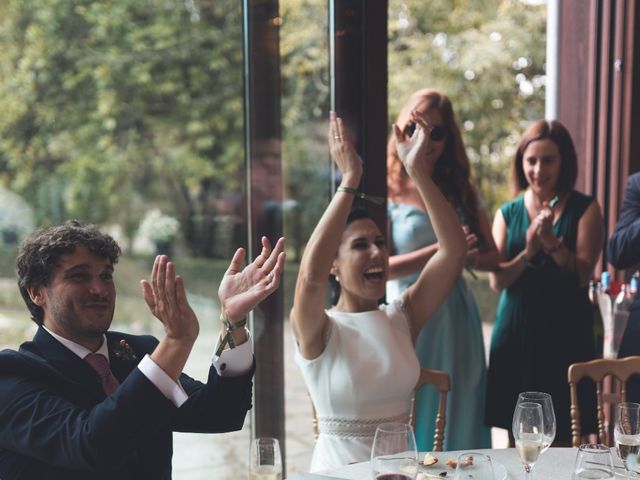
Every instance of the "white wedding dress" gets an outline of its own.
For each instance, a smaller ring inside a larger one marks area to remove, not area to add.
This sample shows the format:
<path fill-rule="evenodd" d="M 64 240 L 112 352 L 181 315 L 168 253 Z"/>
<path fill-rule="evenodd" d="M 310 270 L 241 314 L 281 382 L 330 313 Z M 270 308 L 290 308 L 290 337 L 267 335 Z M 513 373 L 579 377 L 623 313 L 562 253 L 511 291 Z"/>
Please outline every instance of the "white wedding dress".
<path fill-rule="evenodd" d="M 320 356 L 312 360 L 304 359 L 296 347 L 295 359 L 301 370 L 316 410 L 320 432 L 313 454 L 310 471 L 318 471 L 352 463 L 369 460 L 376 426 L 387 421 L 398 421 L 407 422 L 410 399 L 419 375 L 420 368 L 411 339 L 409 325 L 398 300 L 388 305 L 381 305 L 379 310 L 356 313 L 327 311 L 331 325 L 326 347 Z"/>

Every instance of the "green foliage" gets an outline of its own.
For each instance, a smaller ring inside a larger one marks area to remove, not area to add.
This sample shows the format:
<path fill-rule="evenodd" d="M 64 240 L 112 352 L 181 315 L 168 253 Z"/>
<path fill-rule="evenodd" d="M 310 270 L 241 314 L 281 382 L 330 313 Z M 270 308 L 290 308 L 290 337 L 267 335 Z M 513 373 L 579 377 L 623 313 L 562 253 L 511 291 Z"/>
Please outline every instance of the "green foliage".
<path fill-rule="evenodd" d="M 544 118 L 544 75 L 546 24 L 546 6 L 517 0 L 435 0 L 428 2 L 421 0 L 390 0 L 389 17 L 389 104 L 390 122 L 394 121 L 399 110 L 412 92 L 421 88 L 430 87 L 440 89 L 451 98 L 465 141 L 476 181 L 479 185 L 482 198 L 491 215 L 509 196 L 508 179 L 516 142 L 528 122 Z"/>
<path fill-rule="evenodd" d="M 1 178 L 14 190 L 33 202 L 40 223 L 58 222 L 71 216 L 98 223 L 118 222 L 132 234 L 142 213 L 154 205 L 179 217 L 192 250 L 198 250 L 192 237 L 195 219 L 216 214 L 214 198 L 224 189 L 237 189 L 242 178 L 242 87 L 241 4 L 235 0 L 204 0 L 197 2 L 175 2 L 167 0 L 8 0 L 3 3 L 0 30 L 0 110 L 0 154 Z"/>
<path fill-rule="evenodd" d="M 326 144 L 326 133 L 329 104 L 329 58 L 327 4 L 326 0 L 283 0 L 280 5 L 280 14 L 283 21 L 280 31 L 280 48 L 283 85 L 282 111 L 285 188 L 286 196 L 296 201 L 295 207 L 285 210 L 285 233 L 290 240 L 288 246 L 294 250 L 292 260 L 300 257 L 302 242 L 306 242 L 330 198 L 331 184 L 331 162 Z"/>
<path fill-rule="evenodd" d="M 131 239 L 145 213 L 155 207 L 177 218 L 191 255 L 212 256 L 211 239 L 203 243 L 203 232 L 211 229 L 211 219 L 217 217 L 223 196 L 244 189 L 242 75 L 242 4 L 237 0 L 206 0 L 179 2 L 168 0 L 4 0 L 0 8 L 0 182 L 32 203 L 37 224 L 57 222 L 73 217 L 101 224 L 118 223 Z M 516 139 L 526 123 L 543 116 L 545 8 L 516 0 L 389 0 L 389 99 L 391 120 L 412 91 L 427 86 L 440 88 L 453 99 L 483 198 L 491 213 L 508 195 L 506 175 Z M 290 248 L 300 249 L 329 198 L 331 165 L 325 144 L 326 117 L 329 105 L 327 0 L 281 0 L 281 43 L 283 151 L 285 162 L 285 198 L 295 199 L 286 210 Z"/>
<path fill-rule="evenodd" d="M 516 142 L 525 125 L 544 116 L 544 75 L 546 20 L 546 7 L 513 0 L 433 0 L 389 0 L 389 108 L 391 125 L 402 105 L 413 91 L 426 87 L 438 88 L 451 97 L 465 139 L 475 178 L 490 216 L 510 195 L 508 180 Z M 326 2 L 315 0 L 282 0 L 281 52 L 283 87 L 283 116 L 285 175 L 287 196 L 295 199 L 304 215 L 286 222 L 289 238 L 305 241 L 323 210 L 330 191 L 330 163 L 326 149 L 325 119 L 329 106 L 327 23 Z"/>

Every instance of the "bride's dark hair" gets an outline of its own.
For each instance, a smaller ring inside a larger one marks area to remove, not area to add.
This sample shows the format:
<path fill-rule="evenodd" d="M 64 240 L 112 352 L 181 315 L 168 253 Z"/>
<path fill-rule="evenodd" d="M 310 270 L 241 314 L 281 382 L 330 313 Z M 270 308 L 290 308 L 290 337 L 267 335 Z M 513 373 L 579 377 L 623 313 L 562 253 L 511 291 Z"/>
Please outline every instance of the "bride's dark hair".
<path fill-rule="evenodd" d="M 374 220 L 370 213 L 367 210 L 360 206 L 354 206 L 347 219 L 345 226 L 345 228 L 355 221 L 362 219 L 369 219 Z M 339 299 L 341 292 L 341 288 L 339 283 L 334 275 L 330 274 L 329 278 L 330 290 L 330 299 L 332 305 L 336 305 Z"/>

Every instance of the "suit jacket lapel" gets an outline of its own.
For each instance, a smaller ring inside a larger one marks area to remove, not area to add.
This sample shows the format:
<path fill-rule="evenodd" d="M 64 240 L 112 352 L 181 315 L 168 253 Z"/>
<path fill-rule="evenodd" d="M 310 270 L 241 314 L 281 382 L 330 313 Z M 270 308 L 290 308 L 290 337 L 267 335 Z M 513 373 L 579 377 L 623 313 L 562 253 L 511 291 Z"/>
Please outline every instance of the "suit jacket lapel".
<path fill-rule="evenodd" d="M 106 335 L 109 353 L 109 360 L 111 371 L 121 384 L 126 379 L 139 362 L 141 358 L 137 358 L 137 360 L 123 358 L 117 355 L 115 350 L 119 344 L 120 340 L 123 340 L 122 335 L 109 332 Z"/>
<path fill-rule="evenodd" d="M 89 391 L 100 399 L 104 398 L 101 384 L 99 379 L 91 367 L 84 361 L 59 342 L 47 332 L 43 328 L 39 328 L 34 337 L 33 342 L 41 356 L 57 371 L 64 377 L 77 385 L 78 388 Z"/>
<path fill-rule="evenodd" d="M 65 381 L 70 382 L 74 385 L 74 389 L 88 390 L 94 399 L 102 400 L 105 396 L 99 379 L 91 367 L 85 362 L 59 342 L 44 329 L 39 328 L 32 342 L 28 342 L 21 347 L 35 354 L 56 370 Z M 127 335 L 107 332 L 106 336 L 110 367 L 115 376 L 121 384 L 136 366 L 141 358 L 141 353 L 136 351 L 137 359 L 119 358 L 113 348 Z"/>

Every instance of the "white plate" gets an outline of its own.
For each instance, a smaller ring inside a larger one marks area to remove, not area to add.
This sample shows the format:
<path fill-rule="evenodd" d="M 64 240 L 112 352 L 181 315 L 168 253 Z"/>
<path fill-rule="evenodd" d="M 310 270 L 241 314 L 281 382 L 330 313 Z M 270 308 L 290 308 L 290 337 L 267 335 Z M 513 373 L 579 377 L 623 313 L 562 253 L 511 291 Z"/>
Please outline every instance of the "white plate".
<path fill-rule="evenodd" d="M 492 459 L 492 462 L 494 470 L 494 476 L 496 480 L 508 480 L 508 474 L 504 465 Z"/>
<path fill-rule="evenodd" d="M 431 480 L 438 477 L 444 480 L 454 477 L 455 470 L 445 466 L 446 470 L 442 468 L 441 464 L 431 466 L 427 467 L 421 466 L 416 480 Z M 494 476 L 495 480 L 508 480 L 508 474 L 504 465 L 492 459 L 492 462 L 494 470 Z M 443 471 L 447 471 L 447 477 L 439 477 L 439 473 Z M 423 473 L 427 473 L 429 475 L 420 475 Z"/>

